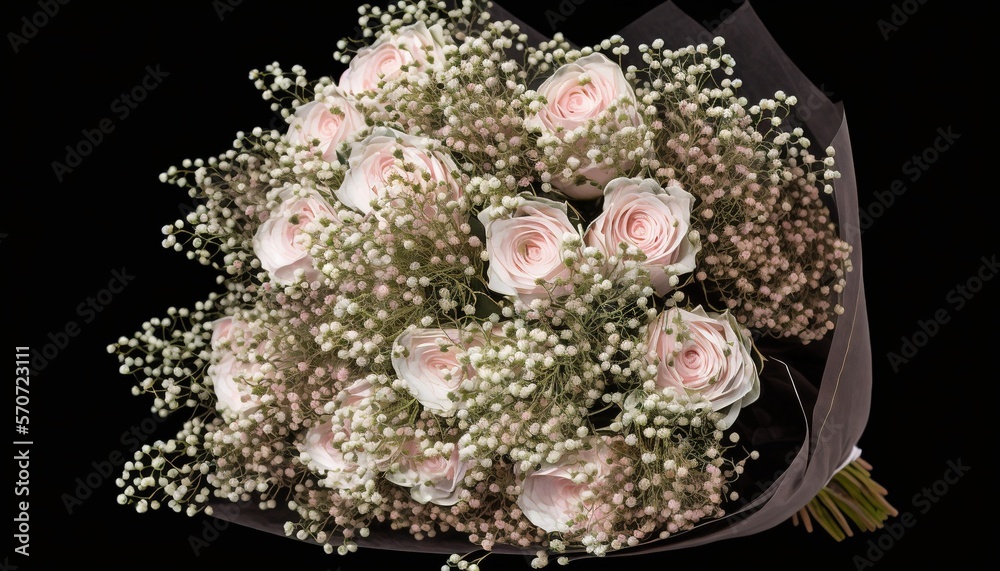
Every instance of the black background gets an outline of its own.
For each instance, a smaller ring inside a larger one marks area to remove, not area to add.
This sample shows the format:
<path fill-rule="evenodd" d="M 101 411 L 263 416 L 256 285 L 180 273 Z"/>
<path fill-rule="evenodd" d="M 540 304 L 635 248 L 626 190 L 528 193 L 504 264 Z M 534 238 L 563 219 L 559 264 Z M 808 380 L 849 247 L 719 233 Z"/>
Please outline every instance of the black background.
<path fill-rule="evenodd" d="M 215 289 L 214 273 L 160 247 L 160 227 L 175 220 L 189 200 L 178 188 L 158 183 L 157 174 L 186 158 L 207 157 L 227 150 L 237 130 L 272 125 L 273 116 L 246 74 L 273 61 L 302 65 L 315 77 L 341 73 L 331 56 L 336 40 L 354 29 L 354 7 L 332 3 L 272 2 L 99 4 L 72 1 L 47 18 L 40 2 L 7 2 L 3 8 L 6 120 L 0 248 L 5 286 L 4 338 L 9 346 L 43 347 L 72 321 L 80 331 L 33 373 L 30 386 L 30 558 L 15 554 L 11 519 L 2 561 L 7 569 L 52 569 L 89 564 L 108 569 L 191 569 L 282 568 L 323 571 L 381 568 L 391 563 L 414 569 L 439 569 L 445 556 L 363 550 L 346 557 L 327 556 L 317 547 L 235 526 L 206 536 L 213 519 L 162 512 L 139 514 L 115 503 L 117 469 L 107 478 L 99 472 L 136 444 L 126 433 L 137 426 L 141 441 L 152 440 L 148 398 L 130 396 L 131 378 L 121 376 L 105 345 L 172 306 L 189 307 Z M 982 15 L 952 2 L 880 1 L 847 10 L 838 2 L 754 2 L 754 8 L 773 36 L 808 76 L 847 108 L 862 209 L 874 218 L 863 234 L 864 269 L 874 360 L 872 417 L 860 444 L 899 511 L 911 513 L 910 527 L 857 536 L 840 543 L 786 524 L 755 536 L 657 556 L 581 561 L 570 567 L 583 570 L 623 564 L 635 568 L 902 569 L 919 562 L 977 568 L 993 534 L 996 493 L 987 436 L 994 432 L 996 279 L 958 306 L 955 288 L 996 272 L 983 262 L 996 254 L 996 160 L 980 141 L 995 118 L 995 89 L 979 83 L 992 72 Z M 541 0 L 504 4 L 544 34 L 559 30 L 581 45 L 593 43 L 642 15 L 657 1 Z M 59 181 L 51 167 L 107 117 L 114 129 Z M 166 72 L 144 100 L 123 119 L 112 102 L 142 82 L 148 67 Z M 89 313 L 79 305 L 106 287 L 116 271 L 135 277 L 99 312 Z M 710 23 L 726 18 L 737 2 L 677 2 L 698 21 Z M 960 135 L 916 176 L 910 159 L 933 146 L 940 129 Z M 900 352 L 904 338 L 926 342 L 908 362 L 893 366 L 886 355 Z M 483 569 L 527 569 L 524 557 L 488 557 Z M 88 479 L 100 484 L 69 513 L 63 500 Z M 17 469 L 12 460 L 2 476 L 14 507 Z M 878 208 L 897 178 L 907 186 L 888 208 Z M 196 555 L 189 544 L 192 537 L 213 539 Z M 948 462 L 969 467 L 957 479 Z M 28 42 L 12 46 L 10 33 L 21 34 Z M 24 24 L 33 18 L 45 24 L 33 31 Z M 14 372 L 8 369 L 9 393 L 14 393 Z M 935 334 L 921 338 L 921 322 Z M 935 501 L 917 498 L 926 488 Z"/>

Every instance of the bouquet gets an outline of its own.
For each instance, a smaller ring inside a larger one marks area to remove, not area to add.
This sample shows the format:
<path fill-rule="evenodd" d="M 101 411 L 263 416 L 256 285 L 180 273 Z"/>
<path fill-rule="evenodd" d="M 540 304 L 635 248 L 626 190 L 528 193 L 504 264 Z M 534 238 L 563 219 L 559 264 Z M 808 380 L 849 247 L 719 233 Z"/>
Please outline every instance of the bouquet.
<path fill-rule="evenodd" d="M 239 133 L 230 151 L 168 169 L 160 179 L 188 190 L 199 206 L 183 220 L 164 226 L 165 245 L 218 270 L 220 289 L 192 308 L 171 310 L 109 347 L 159 415 L 187 414 L 180 433 L 142 448 L 119 479 L 121 504 L 226 517 L 220 507 L 238 503 L 238 520 L 347 553 L 365 545 L 453 553 L 447 564 L 464 569 L 476 564 L 456 555 L 474 546 L 487 552 L 535 554 L 535 565 L 580 556 L 678 548 L 761 531 L 791 517 L 843 537 L 854 526 L 872 530 L 893 513 L 854 447 L 866 421 L 870 371 L 850 149 L 842 114 L 829 104 L 808 121 L 795 114 L 800 76 L 783 91 L 744 84 L 726 38 L 751 34 L 752 11 L 704 44 L 670 45 L 655 35 L 686 24 L 672 4 L 595 46 L 578 48 L 560 36 L 544 38 L 492 3 L 466 0 L 457 4 L 420 1 L 360 9 L 360 36 L 338 42 L 339 77 L 308 78 L 303 68 L 269 65 L 249 76 L 288 128 Z"/>

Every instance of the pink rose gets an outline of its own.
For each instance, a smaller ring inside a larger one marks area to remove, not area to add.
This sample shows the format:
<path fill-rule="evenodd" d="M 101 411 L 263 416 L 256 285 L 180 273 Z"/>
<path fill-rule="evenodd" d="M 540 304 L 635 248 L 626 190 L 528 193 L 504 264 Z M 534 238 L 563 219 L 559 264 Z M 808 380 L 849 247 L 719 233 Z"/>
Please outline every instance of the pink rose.
<path fill-rule="evenodd" d="M 526 200 L 516 209 L 511 218 L 490 220 L 485 209 L 479 216 L 486 229 L 486 245 L 489 261 L 488 272 L 489 288 L 501 294 L 518 296 L 524 302 L 548 296 L 548 289 L 559 279 L 567 280 L 572 276 L 563 259 L 564 239 L 565 234 L 579 235 L 567 216 L 566 205 L 537 198 Z M 552 295 L 562 295 L 571 289 L 571 284 L 555 288 Z"/>
<path fill-rule="evenodd" d="M 252 336 L 246 323 L 226 317 L 213 322 L 213 333 L 211 343 L 213 351 L 212 361 L 207 370 L 207 375 L 211 382 L 216 398 L 216 407 L 220 412 L 227 411 L 239 415 L 252 411 L 260 405 L 260 397 L 253 394 L 252 375 L 259 371 L 259 365 L 246 362 L 237 358 L 237 348 L 241 343 L 252 340 Z"/>
<path fill-rule="evenodd" d="M 711 402 L 714 410 L 726 414 L 725 425 L 731 427 L 741 408 L 750 404 L 758 398 L 760 391 L 758 373 L 750 351 L 752 343 L 735 319 L 728 312 L 721 314 L 707 313 L 699 306 L 690 311 L 674 308 L 661 312 L 648 329 L 647 344 L 659 359 L 655 383 L 660 387 L 674 389 L 690 394 L 698 394 Z"/>
<path fill-rule="evenodd" d="M 394 79 L 402 73 L 405 65 L 412 69 L 421 70 L 433 67 L 444 67 L 444 56 L 443 49 L 445 42 L 443 29 L 440 25 L 426 26 L 425 22 L 420 21 L 414 24 L 403 27 L 391 33 L 383 34 L 372 45 L 359 50 L 351 60 L 348 69 L 344 71 L 338 84 L 345 93 L 355 96 L 365 92 L 377 90 L 380 82 Z"/>
<path fill-rule="evenodd" d="M 624 75 L 619 65 L 600 53 L 594 53 L 559 68 L 538 87 L 537 93 L 545 98 L 546 102 L 536 114 L 528 116 L 525 121 L 525 128 L 563 139 L 567 133 L 602 119 L 608 107 L 614 103 L 618 105 L 616 116 L 625 111 L 624 123 L 617 118 L 612 121 L 622 127 L 640 125 L 642 121 L 634 91 Z M 594 199 L 601 196 L 606 183 L 616 176 L 623 174 L 623 168 L 596 162 L 586 157 L 586 151 L 593 146 L 585 138 L 577 141 L 580 150 L 578 154 L 583 163 L 570 179 L 555 175 L 550 183 L 572 199 Z"/>
<path fill-rule="evenodd" d="M 225 348 L 229 349 L 235 329 L 245 329 L 243 322 L 234 320 L 232 317 L 225 317 L 214 321 L 211 327 L 212 332 L 211 343 L 213 350 L 217 350 Z"/>
<path fill-rule="evenodd" d="M 354 460 L 348 460 L 342 452 L 340 446 L 351 435 L 349 430 L 340 430 L 331 419 L 309 429 L 305 437 L 303 450 L 304 454 L 303 458 L 311 468 L 324 476 L 324 485 L 333 489 L 342 490 L 356 488 L 374 476 L 374 470 L 368 455 L 362 451 L 356 451 Z"/>
<path fill-rule="evenodd" d="M 695 197 L 675 185 L 663 188 L 653 179 L 616 178 L 605 187 L 604 211 L 592 222 L 585 235 L 586 244 L 598 248 L 608 256 L 620 254 L 619 244 L 623 243 L 637 248 L 647 256 L 642 265 L 649 271 L 652 284 L 657 294 L 663 296 L 672 288 L 671 277 L 693 271 L 700 246 L 696 233 L 691 235 L 690 216 Z"/>
<path fill-rule="evenodd" d="M 320 278 L 321 274 L 316 267 L 303 242 L 305 233 L 312 229 L 312 223 L 322 219 L 338 221 L 337 216 L 327 201 L 316 192 L 287 189 L 279 194 L 280 204 L 261 225 L 254 236 L 252 241 L 254 252 L 260 260 L 263 268 L 268 271 L 273 281 L 280 285 L 289 285 L 297 282 L 296 271 L 302 270 L 307 281 L 311 282 Z"/>
<path fill-rule="evenodd" d="M 353 407 L 357 405 L 366 398 L 373 396 L 372 384 L 366 379 L 358 379 L 349 386 L 341 391 L 338 396 L 342 407 Z"/>
<path fill-rule="evenodd" d="M 524 515 L 532 524 L 549 533 L 557 532 L 564 533 L 583 524 L 585 529 L 611 514 L 610 506 L 598 506 L 588 492 L 594 485 L 603 481 L 610 473 L 609 460 L 612 451 L 604 444 L 598 441 L 592 449 L 582 451 L 556 464 L 544 466 L 540 469 L 529 473 L 524 477 L 521 494 L 516 502 Z"/>
<path fill-rule="evenodd" d="M 461 406 L 461 401 L 454 398 L 462 383 L 470 374 L 463 365 L 459 363 L 459 357 L 466 349 L 460 342 L 460 332 L 455 329 L 413 329 L 402 334 L 395 340 L 395 345 L 404 351 L 393 351 L 392 363 L 396 373 L 410 392 L 426 410 L 441 416 L 452 416 Z"/>
<path fill-rule="evenodd" d="M 377 198 L 388 199 L 395 198 L 403 185 L 422 189 L 426 193 L 445 193 L 447 197 L 458 198 L 461 194 L 461 188 L 454 175 L 458 173 L 458 167 L 449 154 L 430 149 L 431 142 L 427 139 L 409 135 L 388 128 L 380 128 L 373 131 L 371 135 L 351 146 L 348 170 L 341 185 L 336 191 L 336 196 L 345 206 L 366 214 L 372 211 L 371 202 Z M 436 201 L 428 200 L 425 215 L 433 216 L 436 209 Z"/>
<path fill-rule="evenodd" d="M 304 449 L 312 466 L 322 473 L 328 471 L 344 471 L 354 466 L 345 460 L 337 441 L 337 431 L 332 420 L 328 420 L 322 423 L 315 425 L 307 431 Z"/>
<path fill-rule="evenodd" d="M 302 447 L 303 459 L 310 467 L 325 477 L 325 484 L 334 489 L 344 490 L 354 488 L 374 476 L 374 459 L 364 451 L 356 450 L 354 460 L 347 460 L 341 448 L 342 444 L 350 439 L 352 434 L 351 428 L 358 411 L 358 404 L 372 394 L 371 385 L 364 379 L 357 381 L 343 391 L 339 398 L 340 409 L 334 414 L 338 417 L 315 425 L 307 431 Z"/>
<path fill-rule="evenodd" d="M 458 503 L 462 490 L 462 485 L 468 466 L 468 462 L 460 460 L 458 446 L 454 446 L 450 455 L 444 456 L 440 454 L 430 456 L 423 454 L 415 442 L 404 447 L 405 455 L 399 460 L 398 469 L 384 473 L 386 479 L 398 485 L 409 488 L 412 499 L 422 504 L 430 503 L 443 506 L 450 506 Z"/>
<path fill-rule="evenodd" d="M 289 143 L 299 146 L 311 147 L 316 142 L 316 147 L 328 162 L 336 159 L 339 145 L 349 140 L 351 136 L 365 127 L 364 116 L 344 97 L 336 95 L 308 103 L 297 108 L 291 120 L 287 136 Z"/>

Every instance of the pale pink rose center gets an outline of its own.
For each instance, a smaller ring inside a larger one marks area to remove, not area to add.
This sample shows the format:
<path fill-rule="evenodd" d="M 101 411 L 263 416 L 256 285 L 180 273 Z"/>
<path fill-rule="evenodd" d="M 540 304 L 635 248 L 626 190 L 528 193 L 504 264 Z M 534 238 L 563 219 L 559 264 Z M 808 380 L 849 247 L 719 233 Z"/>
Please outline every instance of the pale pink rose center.
<path fill-rule="evenodd" d="M 514 261 L 518 269 L 525 271 L 530 273 L 531 268 L 538 266 L 540 264 L 551 260 L 553 251 L 557 251 L 558 246 L 553 241 L 551 236 L 535 231 L 531 231 L 524 234 L 516 247 L 517 257 Z"/>
<path fill-rule="evenodd" d="M 403 64 L 403 54 L 397 48 L 387 46 L 380 50 L 375 61 L 375 68 L 379 77 L 383 79 L 390 79 L 394 77 L 398 74 Z M 370 86 L 376 88 L 376 83 Z"/>
<path fill-rule="evenodd" d="M 601 101 L 596 97 L 600 96 L 595 91 L 591 85 L 580 86 L 564 95 L 557 103 L 554 110 L 558 116 L 566 118 L 587 117 L 591 116 L 600 111 L 602 106 Z"/>
<path fill-rule="evenodd" d="M 569 511 L 574 509 L 576 505 L 583 493 L 589 487 L 585 485 L 572 483 L 572 480 L 567 479 L 563 479 L 559 486 L 559 496 L 565 500 L 564 508 Z"/>
<path fill-rule="evenodd" d="M 323 109 L 322 115 L 318 118 L 316 131 L 320 133 L 321 137 L 327 139 L 333 138 L 336 134 L 341 122 L 341 116 L 333 114 Z"/>
<path fill-rule="evenodd" d="M 691 370 L 696 370 L 701 368 L 705 360 L 704 356 L 698 347 L 694 346 L 689 346 L 682 352 L 682 359 L 685 367 Z"/>
<path fill-rule="evenodd" d="M 376 166 L 375 178 L 383 187 L 387 186 L 394 177 L 402 175 L 396 164 L 396 160 L 390 154 L 386 153 L 379 156 Z"/>
<path fill-rule="evenodd" d="M 442 353 L 435 348 L 433 356 L 429 357 L 427 361 L 428 368 L 436 375 L 438 379 L 444 382 L 449 388 L 453 388 L 457 387 L 460 377 L 457 373 L 458 371 L 457 362 L 452 359 L 446 354 Z"/>
<path fill-rule="evenodd" d="M 536 282 L 540 279 L 550 283 L 568 274 L 569 270 L 562 262 L 562 236 L 573 231 L 564 213 L 547 206 L 525 206 L 515 218 L 495 221 L 491 227 L 491 234 L 487 247 L 491 258 L 490 273 L 490 287 L 512 288 L 523 300 L 530 296 L 543 295 L 550 289 Z M 567 286 L 559 285 L 559 291 Z"/>
<path fill-rule="evenodd" d="M 405 160 L 407 165 L 413 166 L 414 170 L 408 170 L 401 165 L 399 161 L 392 153 L 394 149 L 390 148 L 379 154 L 371 164 L 368 180 L 370 181 L 372 197 L 395 197 L 396 193 L 390 191 L 394 186 L 404 184 L 425 187 L 425 182 L 422 176 L 422 172 L 430 172 L 433 180 L 435 173 L 425 162 Z M 415 157 L 419 159 L 423 157 Z"/>
<path fill-rule="evenodd" d="M 684 384 L 692 389 L 703 389 L 728 374 L 728 362 L 723 350 L 726 345 L 724 334 L 720 327 L 715 327 L 706 323 L 699 322 L 690 324 L 690 332 L 693 338 L 684 342 L 682 346 L 677 364 L 678 373 L 681 377 Z"/>
<path fill-rule="evenodd" d="M 572 519 L 583 512 L 587 506 L 581 504 L 581 496 L 588 486 L 584 484 L 576 484 L 569 478 L 562 476 L 547 476 L 539 490 L 541 493 L 536 495 L 536 500 L 543 504 L 548 503 L 554 512 L 549 515 L 563 524 L 569 524 Z"/>
<path fill-rule="evenodd" d="M 436 457 L 425 459 L 422 464 L 422 468 L 421 472 L 429 476 L 435 475 L 439 475 L 445 478 L 449 478 L 453 473 L 453 467 L 448 460 L 440 456 L 436 456 Z"/>
<path fill-rule="evenodd" d="M 654 224 L 646 213 L 640 213 L 633 216 L 629 221 L 629 236 L 634 239 L 637 243 L 645 243 L 648 238 L 655 237 L 654 229 Z"/>
<path fill-rule="evenodd" d="M 637 246 L 648 256 L 659 258 L 664 254 L 675 253 L 667 259 L 657 259 L 661 262 L 673 261 L 676 257 L 676 251 L 682 238 L 675 225 L 677 221 L 672 212 L 660 204 L 646 201 L 639 201 L 622 210 L 618 216 L 613 229 L 615 239 Z"/>
<path fill-rule="evenodd" d="M 290 214 L 288 219 L 287 224 L 283 225 L 283 236 L 286 244 L 296 247 L 298 247 L 303 236 L 303 228 L 310 223 L 318 216 L 311 204 L 303 204 L 299 210 Z"/>
<path fill-rule="evenodd" d="M 346 462 L 338 444 L 335 440 L 336 434 L 330 421 L 310 429 L 306 438 L 306 450 L 317 465 L 326 470 L 351 471 L 356 470 L 356 466 L 351 465 Z M 349 424 L 345 423 L 344 432 L 350 436 Z"/>
<path fill-rule="evenodd" d="M 522 246 L 522 254 L 529 262 L 537 262 L 542 260 L 543 256 L 543 250 L 540 246 L 533 242 L 531 242 Z"/>

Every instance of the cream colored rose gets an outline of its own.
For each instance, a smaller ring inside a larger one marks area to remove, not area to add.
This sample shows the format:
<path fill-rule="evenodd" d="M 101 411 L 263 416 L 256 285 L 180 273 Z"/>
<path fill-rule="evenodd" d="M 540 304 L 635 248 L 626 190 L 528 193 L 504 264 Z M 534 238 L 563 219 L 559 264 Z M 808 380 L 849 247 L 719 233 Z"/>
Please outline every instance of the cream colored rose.
<path fill-rule="evenodd" d="M 362 93 L 377 90 L 380 82 L 397 78 L 403 72 L 404 66 L 408 66 L 413 70 L 421 70 L 433 67 L 443 67 L 445 59 L 443 51 L 445 44 L 445 36 L 441 25 L 426 26 L 424 22 L 420 21 L 414 24 L 402 27 L 394 32 L 382 35 L 370 46 L 363 48 L 357 52 L 342 75 L 338 84 L 345 93 L 356 96 Z"/>
<path fill-rule="evenodd" d="M 318 424 L 308 430 L 301 446 L 303 461 L 314 470 L 324 476 L 324 485 L 335 489 L 344 490 L 357 487 L 373 477 L 377 470 L 377 461 L 369 454 L 361 450 L 355 450 L 353 459 L 346 458 L 341 446 L 352 438 L 352 425 L 360 420 L 361 409 L 359 407 L 364 399 L 372 396 L 372 387 L 367 380 L 361 378 L 338 394 L 338 408 L 333 418 Z"/>
<path fill-rule="evenodd" d="M 673 288 L 670 278 L 693 271 L 700 245 L 697 233 L 691 232 L 690 219 L 691 209 L 695 200 L 693 196 L 677 186 L 663 188 L 653 179 L 617 178 L 606 185 L 603 212 L 592 222 L 585 235 L 587 245 L 597 247 L 607 255 L 620 255 L 620 243 L 635 247 L 644 253 L 646 258 L 642 265 L 649 271 L 651 283 L 658 295 L 663 296 Z"/>
<path fill-rule="evenodd" d="M 403 186 L 414 187 L 426 193 L 443 194 L 448 198 L 458 198 L 461 194 L 461 188 L 455 176 L 459 169 L 449 154 L 430 149 L 431 142 L 426 139 L 409 135 L 387 128 L 378 128 L 367 137 L 351 145 L 349 168 L 341 185 L 334 193 L 345 206 L 366 214 L 372 211 L 371 202 L 376 199 L 391 199 L 397 196 Z M 432 216 L 436 207 L 436 200 L 428 200 L 426 204 L 425 215 Z"/>
<path fill-rule="evenodd" d="M 307 232 L 314 228 L 313 223 L 318 223 L 320 219 L 338 221 L 337 216 L 328 202 L 316 192 L 290 189 L 285 189 L 279 195 L 280 204 L 259 227 L 252 241 L 253 248 L 264 269 L 268 271 L 273 281 L 282 286 L 297 283 L 296 271 L 302 270 L 304 279 L 310 282 L 317 280 L 321 275 L 308 251 L 303 241 Z"/>
<path fill-rule="evenodd" d="M 568 132 L 603 119 L 610 105 L 617 104 L 619 113 L 611 120 L 621 126 L 639 126 L 642 121 L 634 91 L 619 65 L 600 53 L 594 53 L 559 68 L 538 87 L 537 93 L 545 98 L 546 102 L 536 113 L 528 116 L 525 121 L 525 127 L 531 130 L 563 139 Z M 623 174 L 627 167 L 597 163 L 587 158 L 586 152 L 594 143 L 583 138 L 576 142 L 582 164 L 571 177 L 553 176 L 552 185 L 572 199 L 595 199 L 601 197 L 605 185 L 612 179 Z M 625 120 L 620 121 L 623 109 Z"/>
<path fill-rule="evenodd" d="M 512 217 L 490 220 L 485 210 L 479 215 L 486 229 L 486 245 L 489 261 L 488 270 L 489 288 L 501 294 L 516 296 L 526 302 L 549 295 L 548 291 L 558 279 L 570 279 L 570 271 L 563 259 L 563 242 L 566 234 L 579 235 L 567 216 L 566 205 L 538 198 L 524 201 L 515 211 Z M 566 293 L 571 286 L 557 286 L 552 293 L 557 296 Z"/>
<path fill-rule="evenodd" d="M 581 524 L 586 527 L 610 515 L 609 508 L 594 505 L 588 492 L 594 485 L 604 480 L 610 473 L 608 461 L 612 453 L 605 444 L 598 442 L 590 449 L 581 451 L 556 464 L 548 465 L 525 475 L 517 504 L 529 521 L 548 533 L 564 533 Z"/>
<path fill-rule="evenodd" d="M 662 312 L 648 327 L 647 344 L 659 359 L 655 384 L 662 388 L 670 388 L 690 394 L 698 394 L 711 402 L 715 411 L 724 413 L 726 426 L 732 426 L 741 408 L 752 403 L 758 398 L 760 389 L 758 373 L 751 354 L 752 343 L 742 328 L 728 312 L 722 314 L 708 313 L 699 306 L 689 311 L 674 307 Z"/>
<path fill-rule="evenodd" d="M 347 462 L 336 442 L 337 433 L 334 423 L 329 420 L 311 427 L 306 435 L 304 449 L 314 468 L 321 472 L 330 471 L 345 471 L 354 467 L 353 463 Z"/>
<path fill-rule="evenodd" d="M 365 399 L 373 396 L 372 385 L 368 380 L 363 378 L 355 381 L 341 392 L 338 396 L 341 407 L 353 407 L 359 404 Z"/>
<path fill-rule="evenodd" d="M 323 484 L 331 489 L 342 490 L 356 488 L 375 476 L 376 471 L 369 455 L 362 451 L 354 451 L 355 457 L 351 460 L 347 459 L 341 450 L 341 444 L 350 437 L 349 423 L 343 427 L 329 420 L 309 429 L 304 439 L 303 458 L 311 468 L 324 476 Z"/>
<path fill-rule="evenodd" d="M 467 462 L 460 459 L 458 446 L 453 447 L 451 454 L 445 455 L 438 454 L 430 455 L 421 452 L 414 442 L 404 447 L 405 455 L 398 461 L 398 469 L 385 472 L 386 479 L 398 485 L 409 488 L 412 499 L 422 504 L 430 503 L 443 506 L 450 506 L 459 502 L 465 474 L 469 466 Z"/>
<path fill-rule="evenodd" d="M 211 343 L 213 351 L 212 361 L 207 370 L 207 376 L 211 381 L 216 400 L 216 406 L 219 411 L 228 411 L 237 415 L 248 413 L 260 406 L 260 397 L 253 393 L 253 375 L 260 370 L 259 365 L 246 362 L 237 357 L 237 344 L 252 340 L 252 336 L 246 324 L 231 317 L 225 317 L 213 322 L 213 333 Z"/>
<path fill-rule="evenodd" d="M 335 95 L 327 97 L 320 101 L 314 101 L 298 107 L 290 121 L 290 125 L 286 137 L 290 144 L 299 146 L 312 147 L 315 143 L 315 148 L 321 152 L 324 159 L 331 161 L 336 159 L 339 146 L 347 141 L 356 133 L 365 127 L 364 116 L 344 97 Z"/>
<path fill-rule="evenodd" d="M 461 400 L 456 395 L 463 381 L 472 374 L 458 360 L 466 348 L 460 341 L 460 332 L 455 329 L 421 329 L 417 328 L 403 333 L 396 340 L 392 360 L 394 369 L 409 391 L 426 410 L 441 416 L 452 416 L 461 406 Z"/>

